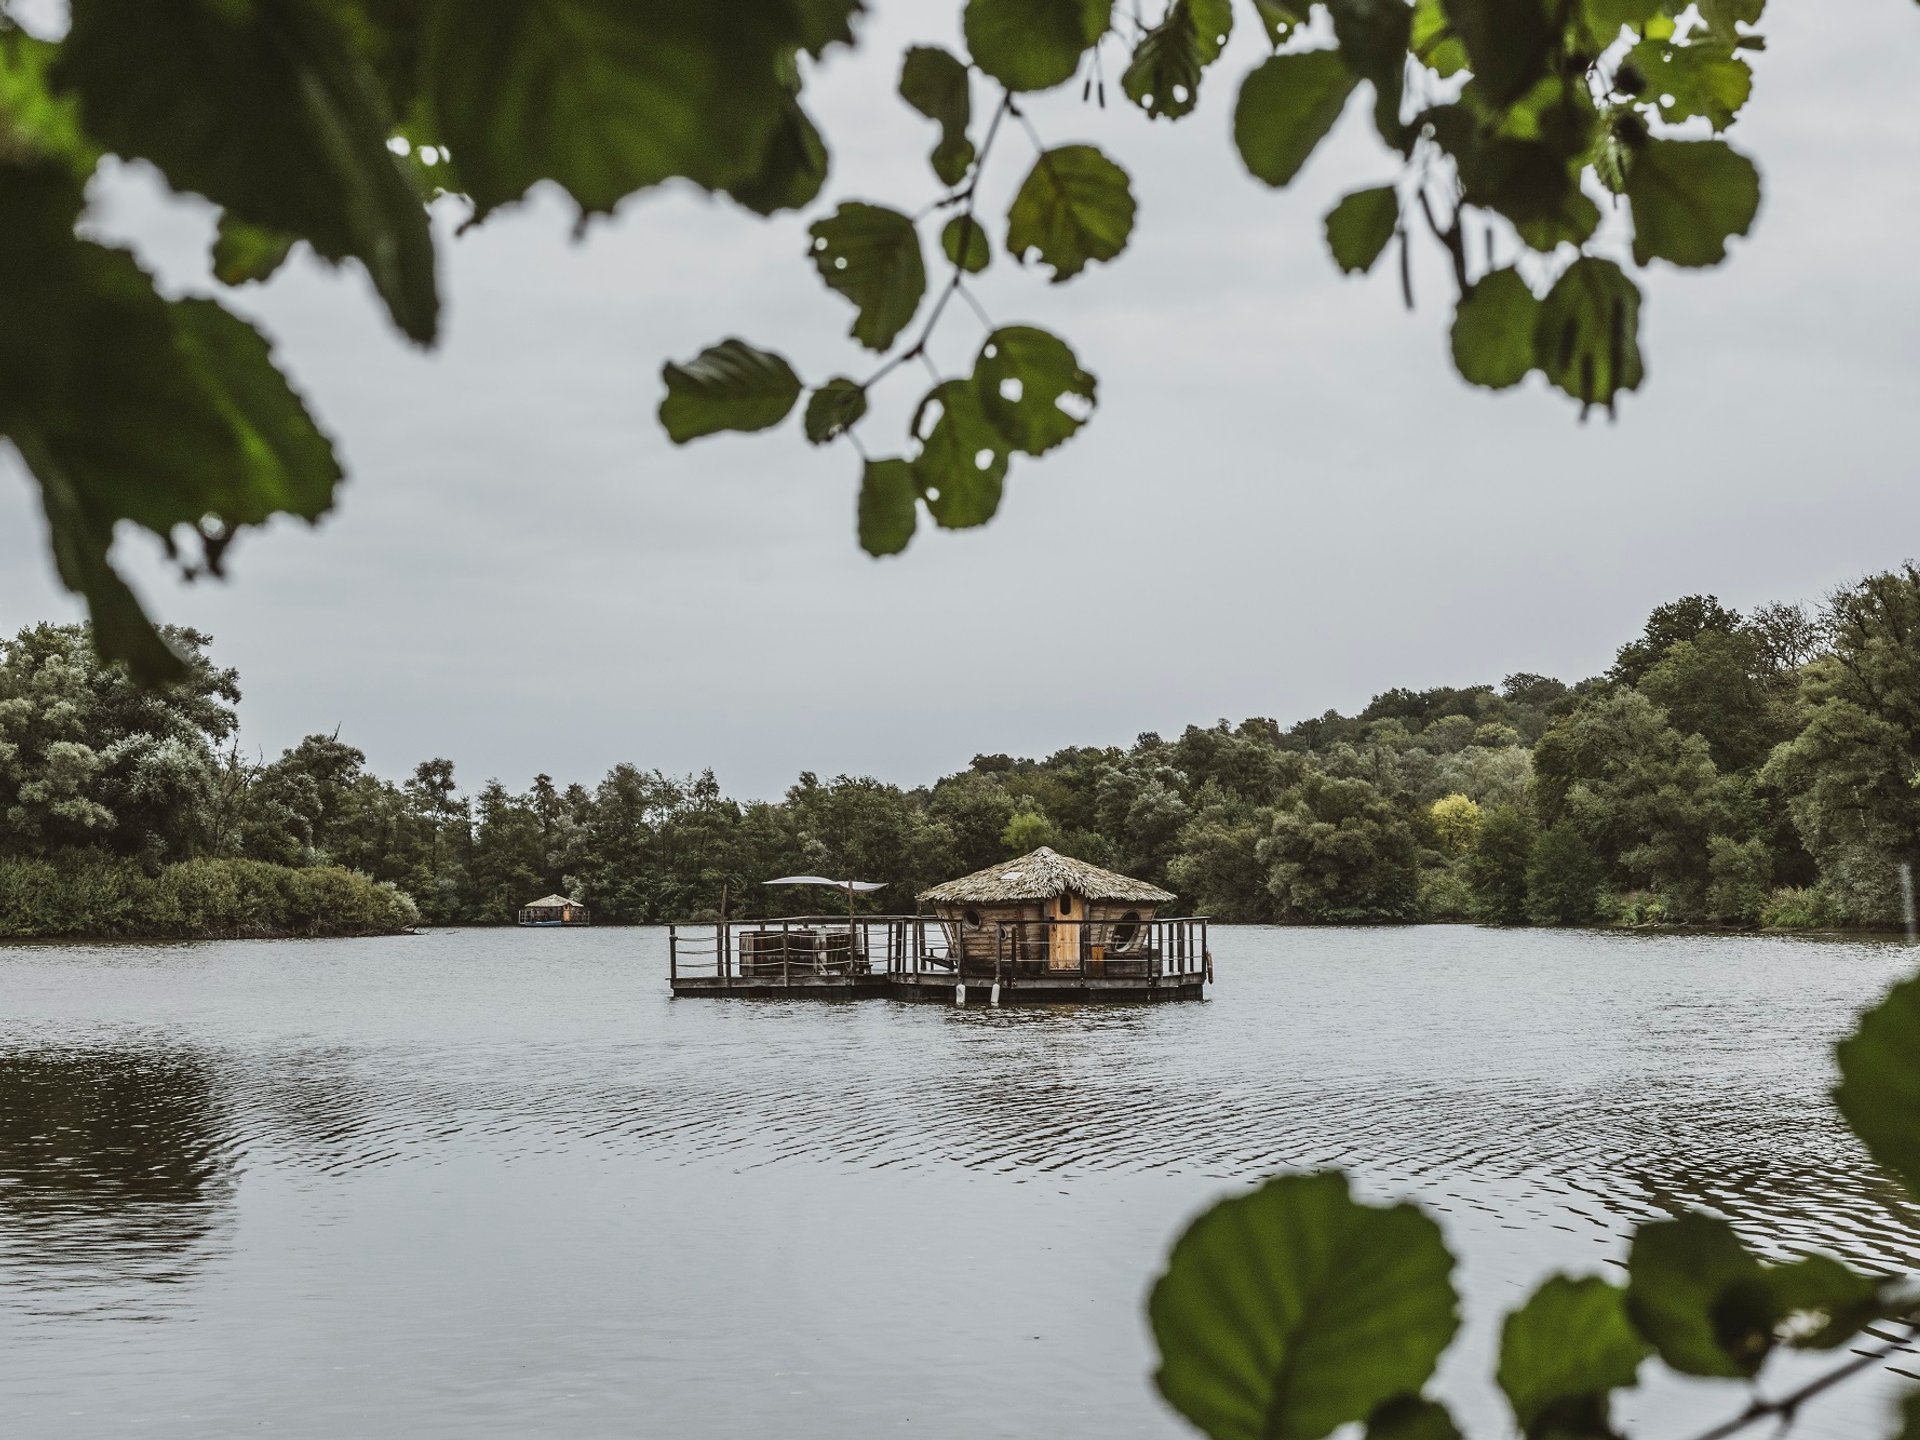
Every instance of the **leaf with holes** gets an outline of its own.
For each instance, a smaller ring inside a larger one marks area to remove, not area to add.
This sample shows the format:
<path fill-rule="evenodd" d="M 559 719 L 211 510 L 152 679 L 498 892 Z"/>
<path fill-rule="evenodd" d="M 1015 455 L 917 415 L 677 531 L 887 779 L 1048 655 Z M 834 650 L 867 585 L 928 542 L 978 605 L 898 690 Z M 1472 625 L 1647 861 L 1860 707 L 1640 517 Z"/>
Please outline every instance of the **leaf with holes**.
<path fill-rule="evenodd" d="M 949 220 L 943 228 L 941 238 L 942 249 L 949 261 L 968 273 L 978 273 L 985 270 L 990 263 L 991 251 L 984 227 L 976 216 L 958 215 Z"/>
<path fill-rule="evenodd" d="M 1836 1051 L 1841 1079 L 1834 1093 L 1836 1106 L 1876 1162 L 1901 1180 L 1914 1195 L 1920 1198 L 1920 978 L 1896 986 L 1879 1005 L 1865 1013 L 1853 1034 L 1839 1044 Z"/>
<path fill-rule="evenodd" d="M 1133 227 L 1135 204 L 1126 172 L 1090 145 L 1070 145 L 1043 152 L 1021 186 L 1009 211 L 1006 250 L 1024 263 L 1031 248 L 1052 270 L 1055 284 L 1078 274 L 1088 262 L 1111 260 L 1125 248 Z"/>
<path fill-rule="evenodd" d="M 271 277 L 287 259 L 296 240 L 292 235 L 260 228 L 226 213 L 220 220 L 211 257 L 214 276 L 223 284 L 231 286 L 264 281 Z"/>
<path fill-rule="evenodd" d="M 962 27 L 971 56 L 980 69 L 1013 92 L 1043 90 L 1064 83 L 1078 70 L 1082 54 L 1095 45 L 1109 27 L 1113 0 L 967 0 Z"/>
<path fill-rule="evenodd" d="M 1095 403 L 1096 379 L 1080 367 L 1072 350 L 1056 336 L 1034 327 L 1017 326 L 998 329 L 987 338 L 976 361 L 973 380 L 983 412 L 1012 448 L 1037 457 L 1074 435 L 1084 422 L 1085 414 L 1076 414 L 1063 403 L 1071 398 L 1075 408 L 1090 414 Z"/>
<path fill-rule="evenodd" d="M 783 420 L 797 401 L 802 384 L 785 358 L 732 338 L 707 349 L 685 366 L 668 362 L 661 374 L 667 390 L 658 410 L 661 423 L 675 444 L 722 431 L 752 432 L 769 428 Z"/>
<path fill-rule="evenodd" d="M 57 71 L 60 83 L 76 92 L 88 131 L 115 153 L 152 162 L 176 189 L 198 193 L 259 226 L 299 236 L 328 260 L 360 259 L 399 328 L 422 344 L 435 339 L 438 313 L 432 240 L 414 182 L 386 145 L 396 123 L 380 83 L 327 10 L 306 0 L 264 6 L 154 4 L 151 0 L 75 0 Z"/>
<path fill-rule="evenodd" d="M 1623 1290 L 1597 1277 L 1576 1279 L 1562 1275 L 1547 1280 L 1519 1310 L 1509 1315 L 1503 1327 L 1497 1378 L 1526 1436 L 1599 1436 L 1612 1434 L 1607 1418 L 1611 1391 L 1632 1384 L 1649 1348 L 1629 1323 Z"/>
<path fill-rule="evenodd" d="M 1695 1211 L 1672 1220 L 1644 1223 L 1634 1234 L 1628 1262 L 1627 1306 L 1634 1325 L 1671 1369 L 1690 1375 L 1743 1378 L 1755 1375 L 1772 1346 L 1775 1309 L 1759 1261 L 1746 1250 L 1725 1221 Z"/>
<path fill-rule="evenodd" d="M 847 377 L 835 377 L 814 391 L 804 412 L 804 429 L 806 437 L 813 444 L 824 444 L 836 438 L 865 416 L 868 406 L 866 392 L 859 384 Z"/>
<path fill-rule="evenodd" d="M 937 47 L 923 46 L 910 48 L 904 60 L 899 86 L 900 95 L 915 109 L 941 126 L 942 135 L 931 156 L 933 169 L 944 185 L 958 185 L 974 159 L 974 149 L 966 134 L 971 117 L 970 87 L 967 67 L 948 52 Z"/>
<path fill-rule="evenodd" d="M 885 350 L 913 316 L 925 292 L 926 278 L 919 236 L 910 218 L 894 210 L 850 201 L 811 227 L 812 257 L 826 285 L 855 303 L 859 312 L 850 333 L 860 343 L 873 350 Z"/>
<path fill-rule="evenodd" d="M 1560 35 L 1543 0 L 1443 0 L 1448 25 L 1462 43 L 1476 82 L 1495 104 L 1505 104 L 1521 96 L 1546 73 L 1553 48 Z"/>
<path fill-rule="evenodd" d="M 1582 402 L 1583 410 L 1597 403 L 1613 410 L 1619 392 L 1637 389 L 1645 374 L 1638 341 L 1639 288 L 1613 262 L 1583 255 L 1564 272 L 1540 305 L 1535 332 L 1536 361 L 1553 384 Z"/>
<path fill-rule="evenodd" d="M 1721 141 L 1683 141 L 1651 140 L 1635 157 L 1625 184 L 1634 219 L 1634 258 L 1642 266 L 1657 258 L 1685 267 L 1711 266 L 1725 260 L 1727 238 L 1748 233 L 1760 202 L 1760 179 L 1754 163 Z"/>
<path fill-rule="evenodd" d="M 916 482 L 935 521 L 944 528 L 966 528 L 984 524 L 994 516 L 1000 502 L 1008 463 L 1008 442 L 986 416 L 973 383 L 954 379 L 940 384 L 923 399 L 912 422 L 912 434 L 923 443 L 921 453 L 912 461 Z M 929 411 L 938 412 L 928 429 Z"/>
<path fill-rule="evenodd" d="M 1271 56 L 1246 77 L 1239 94 L 1234 117 L 1234 141 L 1249 172 L 1270 186 L 1284 186 L 1292 180 L 1340 116 L 1358 78 L 1336 50 L 1322 50 Z"/>
<path fill-rule="evenodd" d="M 1468 382 L 1496 390 L 1520 383 L 1535 364 L 1535 337 L 1540 303 L 1520 273 L 1509 266 L 1482 276 L 1459 302 L 1451 333 L 1451 349 L 1457 370 Z"/>
<path fill-rule="evenodd" d="M 1717 132 L 1731 125 L 1751 94 L 1752 68 L 1727 45 L 1699 39 L 1684 45 L 1646 39 L 1633 47 L 1626 60 L 1647 82 L 1642 98 L 1652 100 L 1663 119 L 1673 123 L 1704 116 Z"/>
<path fill-rule="evenodd" d="M 917 526 L 917 506 L 920 487 L 916 480 L 913 466 L 903 459 L 894 458 L 867 462 L 864 467 L 857 509 L 858 534 L 863 550 L 876 557 L 897 554 L 906 549 Z"/>
<path fill-rule="evenodd" d="M 1325 218 L 1325 232 L 1330 253 L 1343 271 L 1350 274 L 1369 271 L 1395 232 L 1399 218 L 1399 204 L 1396 187 L 1389 185 L 1353 192 L 1344 197 Z"/>
<path fill-rule="evenodd" d="M 1215 1440 L 1316 1440 L 1342 1424 L 1364 1420 L 1386 1401 L 1419 1392 L 1459 1325 L 1450 1256 L 1435 1223 L 1411 1204 L 1379 1208 L 1353 1200 L 1343 1174 L 1279 1176 L 1249 1194 L 1224 1201 L 1201 1215 L 1178 1240 L 1148 1300 L 1148 1313 L 1161 1358 L 1155 1382 L 1172 1406 Z"/>
<path fill-rule="evenodd" d="M 1232 27 L 1232 12 L 1229 0 L 1174 0 L 1161 23 L 1142 37 L 1122 78 L 1122 91 L 1151 117 L 1177 119 L 1191 112 L 1196 104 L 1202 71 L 1218 57 Z"/>

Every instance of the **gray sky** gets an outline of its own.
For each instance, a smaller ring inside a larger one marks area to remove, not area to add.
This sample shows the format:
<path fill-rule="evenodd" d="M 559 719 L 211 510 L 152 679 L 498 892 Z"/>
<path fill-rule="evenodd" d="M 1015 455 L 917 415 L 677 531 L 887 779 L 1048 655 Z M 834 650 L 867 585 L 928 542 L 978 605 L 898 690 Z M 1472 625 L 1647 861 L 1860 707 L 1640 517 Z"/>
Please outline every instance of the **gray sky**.
<path fill-rule="evenodd" d="M 870 561 L 853 538 L 858 459 L 846 445 L 810 450 L 795 428 L 672 447 L 655 424 L 659 365 L 731 334 L 785 351 L 810 380 L 873 364 L 846 336 L 852 307 L 826 291 L 803 256 L 808 220 L 849 197 L 916 209 L 936 193 L 923 159 L 937 133 L 891 93 L 905 44 L 955 39 L 957 3 L 878 3 L 858 52 L 833 56 L 807 92 L 836 157 L 821 205 L 771 222 L 681 189 L 642 196 L 574 244 L 570 208 L 550 193 L 441 248 L 446 338 L 431 356 L 404 347 L 358 275 L 303 261 L 234 302 L 259 318 L 341 449 L 352 477 L 333 517 L 246 535 L 230 556 L 231 583 L 184 588 L 166 576 L 150 538 L 124 532 L 119 548 L 158 614 L 214 633 L 218 658 L 241 669 L 247 742 L 268 752 L 335 726 L 390 775 L 431 754 L 453 757 L 464 780 L 594 779 L 619 759 L 679 772 L 711 765 L 734 794 L 776 795 L 801 768 L 922 783 L 984 751 L 1034 753 L 1226 718 L 1351 709 L 1382 688 L 1596 672 L 1659 600 L 1706 590 L 1737 606 L 1806 597 L 1917 552 L 1916 439 L 1920 113 L 1910 102 L 1920 22 L 1906 0 L 1774 0 L 1753 99 L 1732 138 L 1762 164 L 1766 198 L 1753 234 L 1718 271 L 1644 275 L 1648 380 L 1614 424 L 1586 424 L 1538 378 L 1499 397 L 1466 388 L 1445 358 L 1451 296 L 1434 255 L 1423 256 L 1410 317 L 1390 273 L 1344 281 L 1324 253 L 1319 219 L 1340 193 L 1394 174 L 1357 105 L 1291 189 L 1272 193 L 1245 176 L 1229 140 L 1232 94 L 1261 49 L 1247 16 L 1186 121 L 1150 122 L 1110 90 L 1107 111 L 1081 106 L 1074 86 L 1030 106 L 1047 143 L 1094 140 L 1132 171 L 1140 217 L 1127 253 L 1061 288 L 1000 258 L 981 288 L 994 319 L 1056 328 L 1100 379 L 1100 411 L 1081 435 L 1043 460 L 1016 459 L 999 519 L 982 531 L 919 534 L 904 558 Z M 129 168 L 96 187 L 103 231 L 132 241 L 175 289 L 205 289 L 209 217 Z M 0 467 L 0 624 L 79 615 L 50 569 L 37 501 L 8 450 Z M 894 453 L 925 372 L 902 370 L 862 432 L 876 453 Z M 992 236 L 1032 151 L 1017 129 L 1000 139 Z M 950 374 L 969 362 L 981 329 L 955 305 L 934 350 Z"/>

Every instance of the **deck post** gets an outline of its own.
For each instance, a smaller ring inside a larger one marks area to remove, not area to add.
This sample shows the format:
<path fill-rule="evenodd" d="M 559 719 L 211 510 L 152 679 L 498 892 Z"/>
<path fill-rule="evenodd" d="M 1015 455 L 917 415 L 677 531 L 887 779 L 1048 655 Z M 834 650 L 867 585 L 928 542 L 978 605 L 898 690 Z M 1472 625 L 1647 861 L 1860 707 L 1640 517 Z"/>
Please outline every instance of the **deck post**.
<path fill-rule="evenodd" d="M 782 970 L 783 986 L 790 987 L 790 954 L 789 925 L 787 921 L 783 919 L 782 924 Z"/>
<path fill-rule="evenodd" d="M 669 924 L 670 973 L 670 984 L 677 981 L 677 926 Z"/>

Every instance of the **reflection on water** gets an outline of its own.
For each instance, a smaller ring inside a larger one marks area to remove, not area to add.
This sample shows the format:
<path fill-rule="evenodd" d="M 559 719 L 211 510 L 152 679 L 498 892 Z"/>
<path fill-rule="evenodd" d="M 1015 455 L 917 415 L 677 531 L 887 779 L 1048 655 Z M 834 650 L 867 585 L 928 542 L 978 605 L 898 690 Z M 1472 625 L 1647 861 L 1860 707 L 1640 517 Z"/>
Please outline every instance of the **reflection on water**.
<path fill-rule="evenodd" d="M 298 1434 L 740 1433 L 1179 1434 L 1146 1393 L 1136 1298 L 1169 1234 L 1206 1197 L 1285 1167 L 1347 1166 L 1370 1193 L 1416 1197 L 1443 1218 L 1469 1284 L 1502 1306 L 1547 1268 L 1611 1263 L 1634 1222 L 1688 1205 L 1715 1208 L 1772 1253 L 1834 1248 L 1869 1266 L 1920 1269 L 1920 1214 L 1867 1165 L 1827 1103 L 1829 1043 L 1910 959 L 1898 947 L 1766 939 L 1542 935 L 1432 929 L 1355 932 L 1223 930 L 1216 941 L 1221 983 L 1207 1005 L 983 1010 L 873 1002 L 669 1001 L 661 937 L 649 932 L 463 932 L 396 941 L 0 950 L 9 1004 L 0 1017 L 0 1397 L 62 1434 L 114 1433 L 137 1396 L 154 1434 L 204 1434 L 264 1424 Z M 960 1381 L 960 1353 L 997 1376 L 991 1394 Z"/>

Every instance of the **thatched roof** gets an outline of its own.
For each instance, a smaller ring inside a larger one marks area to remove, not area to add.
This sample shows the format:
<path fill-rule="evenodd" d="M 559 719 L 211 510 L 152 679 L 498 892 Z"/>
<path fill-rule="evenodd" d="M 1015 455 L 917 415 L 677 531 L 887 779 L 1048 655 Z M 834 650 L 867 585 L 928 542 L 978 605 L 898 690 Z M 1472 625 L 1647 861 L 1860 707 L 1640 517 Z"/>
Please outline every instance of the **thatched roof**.
<path fill-rule="evenodd" d="M 575 907 L 582 908 L 580 902 L 558 894 L 549 894 L 548 896 L 528 902 L 522 908 L 529 909 Z"/>
<path fill-rule="evenodd" d="M 1176 896 L 1155 886 L 1060 854 L 1043 846 L 1025 856 L 990 867 L 922 892 L 918 900 L 938 904 L 992 904 L 1048 900 L 1070 890 L 1088 900 L 1158 904 L 1172 902 Z"/>

